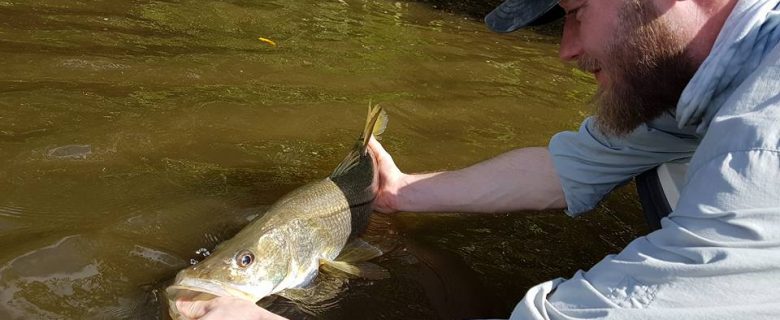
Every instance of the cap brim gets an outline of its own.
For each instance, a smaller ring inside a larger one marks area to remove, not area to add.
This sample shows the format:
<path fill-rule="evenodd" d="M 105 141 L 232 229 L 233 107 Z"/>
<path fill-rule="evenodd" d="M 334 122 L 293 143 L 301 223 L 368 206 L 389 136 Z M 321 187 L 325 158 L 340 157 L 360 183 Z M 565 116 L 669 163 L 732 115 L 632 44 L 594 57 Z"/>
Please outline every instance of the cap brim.
<path fill-rule="evenodd" d="M 558 5 L 559 0 L 506 0 L 492 11 L 485 17 L 485 24 L 493 31 L 501 33 L 511 32 L 524 27 L 535 24 L 536 20 L 544 16 Z M 549 21 L 553 19 L 545 19 Z"/>

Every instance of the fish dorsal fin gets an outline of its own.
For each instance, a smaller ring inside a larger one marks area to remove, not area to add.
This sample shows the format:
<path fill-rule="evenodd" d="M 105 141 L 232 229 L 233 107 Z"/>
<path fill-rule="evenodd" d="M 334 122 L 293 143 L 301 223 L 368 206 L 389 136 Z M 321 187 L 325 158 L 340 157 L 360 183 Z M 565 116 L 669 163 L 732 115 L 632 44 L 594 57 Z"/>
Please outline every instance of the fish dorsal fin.
<path fill-rule="evenodd" d="M 355 146 L 340 164 L 339 164 L 330 177 L 335 177 L 340 176 L 354 167 L 359 163 L 362 155 L 365 155 L 369 140 L 372 135 L 379 137 L 384 131 L 387 125 L 387 117 L 386 113 L 381 106 L 377 104 L 372 106 L 369 102 L 369 107 L 367 119 L 363 130 L 357 144 Z"/>

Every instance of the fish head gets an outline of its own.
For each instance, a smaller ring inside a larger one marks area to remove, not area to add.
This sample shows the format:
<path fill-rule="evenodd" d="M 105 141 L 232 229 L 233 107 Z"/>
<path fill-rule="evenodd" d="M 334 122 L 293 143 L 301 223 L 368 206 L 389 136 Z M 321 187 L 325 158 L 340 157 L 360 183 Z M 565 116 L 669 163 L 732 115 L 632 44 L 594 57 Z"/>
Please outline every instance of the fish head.
<path fill-rule="evenodd" d="M 240 232 L 236 237 L 222 244 L 208 257 L 204 260 L 179 272 L 173 284 L 166 289 L 171 315 L 176 320 L 179 314 L 176 305 L 176 300 L 208 300 L 221 296 L 232 296 L 254 302 L 275 292 L 276 287 L 283 281 L 288 272 L 288 251 L 283 240 L 270 234 L 261 235 L 259 240 L 243 239 Z"/>

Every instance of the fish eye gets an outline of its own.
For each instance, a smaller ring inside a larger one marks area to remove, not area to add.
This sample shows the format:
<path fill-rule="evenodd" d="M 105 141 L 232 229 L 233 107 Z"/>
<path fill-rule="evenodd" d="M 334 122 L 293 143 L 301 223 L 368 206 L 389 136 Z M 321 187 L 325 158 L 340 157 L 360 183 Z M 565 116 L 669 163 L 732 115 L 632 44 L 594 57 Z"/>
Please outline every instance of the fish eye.
<path fill-rule="evenodd" d="M 244 268 L 248 267 L 250 265 L 254 262 L 254 257 L 253 253 L 247 250 L 243 250 L 238 253 L 235 258 L 236 263 L 239 267 Z"/>

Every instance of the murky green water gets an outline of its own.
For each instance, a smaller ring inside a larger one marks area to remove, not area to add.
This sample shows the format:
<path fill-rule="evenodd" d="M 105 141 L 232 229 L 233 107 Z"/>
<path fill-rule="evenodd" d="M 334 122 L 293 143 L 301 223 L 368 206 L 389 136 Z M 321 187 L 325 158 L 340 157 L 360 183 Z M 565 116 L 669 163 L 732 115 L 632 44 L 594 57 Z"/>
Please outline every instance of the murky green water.
<path fill-rule="evenodd" d="M 589 109 L 585 105 L 594 88 L 591 78 L 557 61 L 557 37 L 526 31 L 504 36 L 489 33 L 479 22 L 414 2 L 375 0 L 96 1 L 0 0 L 0 319 L 156 319 L 162 313 L 156 290 L 195 257 L 197 248 L 209 248 L 229 237 L 282 194 L 309 181 L 326 176 L 340 160 L 362 126 L 368 101 L 381 102 L 389 109 L 390 123 L 384 143 L 403 170 L 414 172 L 463 167 L 516 147 L 545 145 L 553 133 L 576 128 Z M 615 252 L 643 230 L 637 202 L 630 190 L 621 190 L 587 218 L 569 219 L 559 211 L 510 215 L 400 214 L 392 217 L 399 249 L 378 260 L 394 274 L 392 279 L 374 282 L 351 281 L 338 300 L 318 309 L 316 319 L 445 319 L 506 316 L 530 285 L 552 278 L 569 275 Z M 295 319 L 305 315 L 281 301 L 270 308 Z M 277 48 L 258 40 L 258 36 L 274 40 Z"/>

